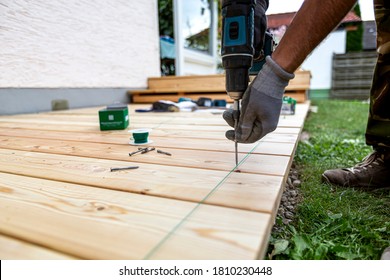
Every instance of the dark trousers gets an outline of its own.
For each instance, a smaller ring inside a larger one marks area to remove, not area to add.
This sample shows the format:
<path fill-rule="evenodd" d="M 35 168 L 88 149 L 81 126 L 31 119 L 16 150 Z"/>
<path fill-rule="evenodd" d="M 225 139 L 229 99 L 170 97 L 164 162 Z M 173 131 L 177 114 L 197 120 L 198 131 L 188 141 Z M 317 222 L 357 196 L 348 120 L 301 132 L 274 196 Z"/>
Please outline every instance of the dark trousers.
<path fill-rule="evenodd" d="M 390 1 L 386 0 L 374 0 L 375 17 L 377 28 L 377 46 L 378 58 L 374 73 L 370 96 L 370 108 L 366 133 L 366 143 L 376 148 L 381 147 L 390 148 Z"/>

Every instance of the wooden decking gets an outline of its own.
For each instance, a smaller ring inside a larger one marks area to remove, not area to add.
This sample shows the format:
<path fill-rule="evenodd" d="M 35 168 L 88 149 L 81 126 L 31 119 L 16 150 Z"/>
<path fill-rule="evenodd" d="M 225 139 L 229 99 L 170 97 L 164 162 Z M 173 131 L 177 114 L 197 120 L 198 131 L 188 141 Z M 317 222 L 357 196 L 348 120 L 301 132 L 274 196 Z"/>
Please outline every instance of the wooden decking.
<path fill-rule="evenodd" d="M 130 105 L 130 127 L 122 131 L 99 131 L 98 108 L 83 109 L 26 115 L 0 116 L 0 259 L 210 259 L 252 259 L 264 257 L 285 181 L 289 170 L 309 105 L 297 104 L 296 116 L 282 116 L 277 130 L 257 143 L 239 146 L 240 157 L 239 172 L 234 172 L 234 144 L 224 138 L 224 131 L 228 129 L 221 116 L 207 112 L 177 113 L 135 113 L 134 109 L 145 105 Z M 129 128 L 153 128 L 150 138 L 153 142 L 150 146 L 169 152 L 172 156 L 152 152 L 129 156 L 129 152 L 136 151 L 137 147 L 129 145 Z M 110 172 L 110 168 L 137 165 L 139 169 Z"/>

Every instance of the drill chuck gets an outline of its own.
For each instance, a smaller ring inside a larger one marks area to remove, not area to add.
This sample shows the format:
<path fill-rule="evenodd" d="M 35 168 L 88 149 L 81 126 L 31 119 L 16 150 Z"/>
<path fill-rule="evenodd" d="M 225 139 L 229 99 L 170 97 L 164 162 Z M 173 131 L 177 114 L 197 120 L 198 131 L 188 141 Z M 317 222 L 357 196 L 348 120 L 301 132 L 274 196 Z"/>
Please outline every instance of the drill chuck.
<path fill-rule="evenodd" d="M 249 80 L 248 68 L 244 67 L 238 67 L 234 68 L 226 68 L 225 72 L 226 78 L 226 90 L 229 96 L 234 100 L 236 100 L 241 99 L 243 94 L 248 86 Z M 230 62 L 234 61 L 233 57 L 232 59 L 231 57 Z M 237 58 L 240 59 L 242 58 Z"/>

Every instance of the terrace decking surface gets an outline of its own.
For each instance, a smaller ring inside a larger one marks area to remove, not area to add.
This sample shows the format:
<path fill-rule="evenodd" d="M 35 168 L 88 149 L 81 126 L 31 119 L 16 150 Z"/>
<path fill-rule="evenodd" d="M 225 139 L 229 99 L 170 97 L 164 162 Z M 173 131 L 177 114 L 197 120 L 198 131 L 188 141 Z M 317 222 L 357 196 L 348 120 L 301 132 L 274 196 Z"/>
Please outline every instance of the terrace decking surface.
<path fill-rule="evenodd" d="M 135 109 L 146 105 L 129 105 L 130 126 L 125 130 L 99 131 L 98 108 L 79 109 L 22 115 L 0 116 L 0 259 L 251 259 L 264 258 L 270 233 L 274 222 L 282 193 L 309 106 L 307 103 L 298 105 L 294 116 L 281 116 L 278 128 L 255 144 L 239 144 L 239 172 L 235 172 L 234 144 L 223 136 L 229 128 L 220 115 L 209 112 L 135 113 Z M 129 144 L 130 130 L 134 128 L 152 128 L 149 138 L 153 143 L 147 145 L 173 154 L 169 156 L 154 151 L 144 154 L 128 155 L 139 148 Z M 139 165 L 139 169 L 111 172 L 109 168 Z"/>

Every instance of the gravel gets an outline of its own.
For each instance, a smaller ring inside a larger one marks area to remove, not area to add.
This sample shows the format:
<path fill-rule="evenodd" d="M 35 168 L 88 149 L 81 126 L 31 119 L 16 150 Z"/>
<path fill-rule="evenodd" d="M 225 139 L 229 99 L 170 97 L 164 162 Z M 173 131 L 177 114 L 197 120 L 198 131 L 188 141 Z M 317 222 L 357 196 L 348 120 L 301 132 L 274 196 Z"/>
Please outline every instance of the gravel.
<path fill-rule="evenodd" d="M 295 217 L 297 207 L 299 203 L 301 198 L 299 190 L 299 186 L 301 185 L 301 181 L 299 179 L 298 172 L 293 165 L 290 170 L 281 199 L 281 202 L 278 211 L 277 215 L 277 219 L 283 220 L 281 225 L 275 224 L 272 230 L 273 233 L 278 233 L 283 231 L 285 227 L 293 221 Z"/>

